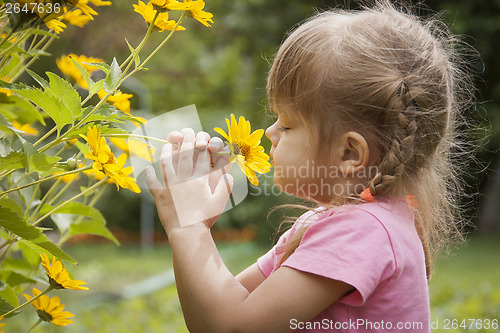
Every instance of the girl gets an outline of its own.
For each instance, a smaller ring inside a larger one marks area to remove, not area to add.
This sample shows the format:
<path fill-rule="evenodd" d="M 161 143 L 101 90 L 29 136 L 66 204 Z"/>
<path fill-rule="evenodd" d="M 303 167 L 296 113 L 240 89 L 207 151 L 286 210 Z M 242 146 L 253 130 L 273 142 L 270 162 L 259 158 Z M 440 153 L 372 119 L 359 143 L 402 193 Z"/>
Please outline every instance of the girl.
<path fill-rule="evenodd" d="M 223 211 L 232 183 L 231 175 L 221 176 L 218 182 L 210 175 L 210 154 L 220 150 L 220 141 L 188 129 L 170 134 L 167 140 L 180 146 L 165 145 L 161 159 L 166 188 L 159 183 L 151 166 L 146 170 L 147 180 L 172 249 L 178 292 L 187 326 L 191 332 L 285 332 L 295 330 L 307 332 L 430 332 L 430 313 L 428 293 L 431 249 L 438 250 L 444 236 L 449 237 L 457 228 L 453 212 L 453 173 L 449 163 L 459 97 L 458 82 L 463 86 L 464 76 L 452 61 L 451 38 L 431 21 L 424 21 L 397 9 L 387 1 L 379 1 L 375 7 L 358 11 L 330 11 L 318 14 L 301 25 L 286 38 L 274 59 L 267 85 L 270 107 L 278 116 L 277 121 L 265 131 L 272 144 L 271 155 L 275 171 L 273 177 L 276 186 L 285 193 L 317 203 L 317 208 L 302 215 L 270 251 L 236 277 L 227 270 L 208 231 L 216 218 L 207 218 Z M 225 162 L 219 159 L 216 168 Z"/>

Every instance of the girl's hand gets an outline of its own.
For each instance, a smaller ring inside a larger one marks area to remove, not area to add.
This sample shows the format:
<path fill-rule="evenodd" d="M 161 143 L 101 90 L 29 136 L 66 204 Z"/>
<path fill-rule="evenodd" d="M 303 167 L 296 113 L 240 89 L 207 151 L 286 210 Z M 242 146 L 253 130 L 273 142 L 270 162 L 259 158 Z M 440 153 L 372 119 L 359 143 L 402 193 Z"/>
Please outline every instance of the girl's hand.
<path fill-rule="evenodd" d="M 164 144 L 161 156 L 161 169 L 166 187 L 158 181 L 154 169 L 150 166 L 146 168 L 146 180 L 155 201 L 160 218 L 167 235 L 174 229 L 190 225 L 199 224 L 210 228 L 223 211 L 232 189 L 233 179 L 228 173 L 230 165 L 225 155 L 216 154 L 225 148 L 220 139 L 216 138 L 211 139 L 207 133 L 201 132 L 196 135 L 192 129 L 184 129 L 180 132 L 172 132 L 166 139 L 173 144 Z"/>

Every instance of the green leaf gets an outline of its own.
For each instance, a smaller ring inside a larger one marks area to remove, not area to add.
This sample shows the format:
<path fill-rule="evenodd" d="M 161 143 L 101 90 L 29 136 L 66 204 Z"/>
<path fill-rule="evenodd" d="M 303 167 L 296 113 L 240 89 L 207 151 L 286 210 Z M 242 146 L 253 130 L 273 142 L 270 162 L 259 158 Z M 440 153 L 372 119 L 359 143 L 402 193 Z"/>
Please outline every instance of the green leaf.
<path fill-rule="evenodd" d="M 51 53 L 47 52 L 43 50 L 37 49 L 33 49 L 28 52 L 28 55 L 32 57 L 39 56 L 51 56 Z"/>
<path fill-rule="evenodd" d="M 126 38 L 125 39 L 125 40 L 131 52 L 132 57 L 135 57 L 135 61 L 134 59 L 135 64 L 135 68 L 137 68 L 140 64 L 140 58 L 135 49 L 131 46 Z"/>
<path fill-rule="evenodd" d="M 13 289 L 11 287 L 4 283 L 3 282 L 0 286 L 0 298 L 4 299 L 12 305 L 16 307 L 19 305 L 19 301 L 17 296 Z"/>
<path fill-rule="evenodd" d="M 87 84 L 87 85 L 89 88 L 89 92 L 90 96 L 93 96 L 95 93 L 96 92 L 92 93 L 92 88 L 95 83 L 94 82 L 90 77 L 88 72 L 81 64 L 71 57 L 70 58 L 71 60 L 82 76 Z"/>
<path fill-rule="evenodd" d="M 104 82 L 104 87 L 106 91 L 106 92 L 110 92 L 114 89 L 118 82 L 122 74 L 120 67 L 117 62 L 116 58 L 113 58 L 112 64 L 111 64 L 109 73 L 107 75 Z"/>
<path fill-rule="evenodd" d="M 110 66 L 105 63 L 99 63 L 95 62 L 91 63 L 82 62 L 82 63 L 87 65 L 96 67 L 103 71 L 106 75 L 107 74 L 110 72 Z"/>
<path fill-rule="evenodd" d="M 95 208 L 76 202 L 71 202 L 53 212 L 52 214 L 69 214 L 69 217 L 61 218 L 56 215 L 53 219 L 56 223 L 60 231 L 64 234 L 64 238 L 66 239 L 75 235 L 82 234 L 92 234 L 104 237 L 112 241 L 116 244 L 119 245 L 118 241 L 109 230 L 106 226 L 106 222 L 104 216 Z M 45 214 L 51 211 L 55 208 L 47 204 L 41 208 L 41 214 Z M 86 219 L 79 221 L 78 216 L 85 216 Z"/>
<path fill-rule="evenodd" d="M 14 169 L 18 169 L 25 168 L 26 166 L 26 155 L 22 152 L 14 151 L 9 152 L 6 156 L 0 156 L 0 171 L 5 171 Z"/>
<path fill-rule="evenodd" d="M 21 138 L 21 140 L 26 156 L 28 156 L 28 168 L 30 172 L 41 172 L 49 170 L 55 165 L 55 163 L 61 159 L 60 157 L 54 157 L 50 155 L 43 153 L 39 153 L 33 145 L 27 141 Z"/>
<path fill-rule="evenodd" d="M 28 223 L 23 216 L 16 211 L 9 207 L 2 205 L 0 208 L 0 226 L 25 239 L 30 240 L 35 240 L 43 235 L 41 231 L 36 227 Z"/>
<path fill-rule="evenodd" d="M 26 70 L 31 77 L 44 88 L 49 88 L 49 84 L 46 80 L 41 77 L 36 73 L 28 69 Z"/>
<path fill-rule="evenodd" d="M 89 123 L 84 126 L 78 129 L 72 130 L 72 131 L 65 134 L 66 137 L 71 139 L 72 138 L 80 138 L 79 134 L 84 134 L 84 135 L 88 132 L 88 128 L 93 126 L 96 124 L 94 123 Z M 105 125 L 99 127 L 101 134 L 129 134 L 129 132 L 123 129 L 115 127 Z"/>
<path fill-rule="evenodd" d="M 116 245 L 120 245 L 119 241 L 118 241 L 105 225 L 103 222 L 95 220 L 84 219 L 84 220 L 76 223 L 72 223 L 69 228 L 69 230 L 66 236 L 67 238 L 71 237 L 75 235 L 84 234 L 91 234 L 101 236 L 113 241 Z"/>
<path fill-rule="evenodd" d="M 28 86 L 22 83 L 11 83 L 4 81 L 0 79 L 0 87 L 13 90 L 11 89 L 24 89 L 28 88 Z"/>
<path fill-rule="evenodd" d="M 89 117 L 87 121 L 90 122 L 98 121 L 105 122 L 123 123 L 124 121 L 128 121 L 137 122 L 137 120 L 131 116 L 120 110 L 111 104 L 108 103 L 103 105 L 93 114 Z M 92 110 L 87 110 L 90 111 Z"/>
<path fill-rule="evenodd" d="M 7 119 L 3 114 L 0 114 L 0 129 L 4 131 L 9 131 L 16 132 L 17 134 L 17 129 L 13 127 L 13 126 Z"/>
<path fill-rule="evenodd" d="M 77 261 L 63 251 L 53 243 L 51 242 L 45 237 L 46 241 L 35 241 L 37 242 L 26 240 L 20 240 L 19 243 L 22 243 L 39 253 L 51 254 L 59 258 L 75 264 L 77 264 Z"/>
<path fill-rule="evenodd" d="M 62 99 L 56 96 L 48 90 L 47 91 L 43 91 L 40 89 L 30 87 L 23 89 L 13 89 L 16 93 L 26 98 L 38 106 L 50 116 L 54 121 L 60 131 L 64 126 L 73 122 L 73 118 L 71 110 L 64 106 Z"/>
<path fill-rule="evenodd" d="M 18 245 L 25 260 L 35 267 L 36 264 L 37 266 L 40 261 L 40 257 L 39 253 L 31 248 L 25 244 L 18 241 Z"/>
<path fill-rule="evenodd" d="M 59 36 L 56 34 L 51 33 L 47 31 L 40 29 L 33 29 L 29 31 L 31 32 L 29 33 L 33 34 L 42 35 L 52 37 L 58 39 L 59 39 Z"/>
<path fill-rule="evenodd" d="M 99 92 L 100 91 L 104 88 L 104 79 L 103 79 L 96 82 L 92 86 L 89 90 L 89 92 L 92 96 Z"/>
<path fill-rule="evenodd" d="M 0 298 L 0 315 L 2 315 L 14 309 L 14 306 L 13 306 L 3 298 L 1 296 Z M 6 317 L 10 317 L 20 312 L 16 312 L 16 313 L 11 314 L 8 316 Z"/>
<path fill-rule="evenodd" d="M 82 112 L 81 103 L 81 99 L 79 94 L 68 82 L 57 75 L 50 72 L 46 72 L 46 74 L 49 78 L 50 84 L 50 89 L 56 96 L 62 100 L 66 109 L 65 111 L 72 115 L 72 120 L 77 119 L 81 116 Z"/>
<path fill-rule="evenodd" d="M 33 248 L 33 245 L 46 250 L 57 257 L 75 263 L 76 261 L 51 242 L 40 229 L 28 223 L 24 217 L 10 207 L 0 206 L 0 225 L 20 237 L 24 238 L 26 244 Z M 37 250 L 37 251 L 46 253 L 46 251 Z"/>
<path fill-rule="evenodd" d="M 5 281 L 9 286 L 13 286 L 14 287 L 21 284 L 27 283 L 31 284 L 35 284 L 37 281 L 21 273 L 15 272 L 16 271 L 11 271 L 7 276 L 5 280 L 7 281 Z"/>
<path fill-rule="evenodd" d="M 20 96 L 16 95 L 11 95 L 13 96 L 9 96 L 9 101 L 13 103 L 8 106 L 12 108 L 16 115 L 18 120 L 23 123 L 33 123 L 38 120 L 42 125 L 46 125 L 44 120 L 40 112 L 26 99 Z"/>
<path fill-rule="evenodd" d="M 70 202 L 51 213 L 54 214 L 73 214 L 86 216 L 100 222 L 105 223 L 105 219 L 101 213 L 96 209 L 78 202 Z M 40 212 L 43 215 L 53 210 L 54 208 L 53 206 L 46 204 L 42 208 Z"/>
<path fill-rule="evenodd" d="M 8 197 L 2 197 L 4 198 L 0 199 L 0 207 L 7 208 L 19 215 L 24 216 L 24 213 L 21 207 L 17 202 L 12 199 Z"/>
<path fill-rule="evenodd" d="M 29 171 L 32 172 L 43 172 L 51 169 L 61 158 L 59 157 L 54 157 L 44 153 L 37 153 L 29 156 Z"/>

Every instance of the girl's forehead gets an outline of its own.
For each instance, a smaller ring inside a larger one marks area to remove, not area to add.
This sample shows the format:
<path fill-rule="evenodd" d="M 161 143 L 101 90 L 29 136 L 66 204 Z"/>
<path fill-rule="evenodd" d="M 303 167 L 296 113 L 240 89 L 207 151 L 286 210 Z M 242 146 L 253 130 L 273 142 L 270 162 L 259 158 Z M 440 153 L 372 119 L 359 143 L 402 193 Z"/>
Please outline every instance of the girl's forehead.
<path fill-rule="evenodd" d="M 293 121 L 299 119 L 299 115 L 294 110 L 289 107 L 279 106 L 275 107 L 271 109 L 272 113 L 277 116 L 278 116 L 281 121 Z"/>

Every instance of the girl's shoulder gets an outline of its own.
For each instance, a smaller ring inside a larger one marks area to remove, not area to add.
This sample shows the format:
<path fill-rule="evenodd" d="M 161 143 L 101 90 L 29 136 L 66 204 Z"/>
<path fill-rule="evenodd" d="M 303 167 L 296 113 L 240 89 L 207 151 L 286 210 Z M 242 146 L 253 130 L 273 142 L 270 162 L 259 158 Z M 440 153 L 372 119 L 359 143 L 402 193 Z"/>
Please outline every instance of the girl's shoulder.
<path fill-rule="evenodd" d="M 299 229 L 303 227 L 315 229 L 325 229 L 335 228 L 346 223 L 357 229 L 370 228 L 380 228 L 384 229 L 388 232 L 394 229 L 409 228 L 414 228 L 414 216 L 412 208 L 401 198 L 382 198 L 377 201 L 373 202 L 354 204 L 348 204 L 331 208 L 321 207 L 308 211 L 298 218 L 292 229 Z"/>
<path fill-rule="evenodd" d="M 345 214 L 352 215 L 352 217 L 359 217 L 366 216 L 366 214 L 373 216 L 376 220 L 385 221 L 395 219 L 406 221 L 411 221 L 413 224 L 414 218 L 413 210 L 403 198 L 395 197 L 390 197 L 388 198 L 382 198 L 373 202 L 367 202 L 356 204 L 348 204 L 327 209 L 326 207 L 321 207 L 312 213 L 319 215 L 319 219 Z"/>

